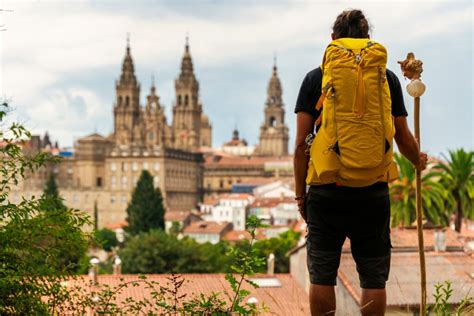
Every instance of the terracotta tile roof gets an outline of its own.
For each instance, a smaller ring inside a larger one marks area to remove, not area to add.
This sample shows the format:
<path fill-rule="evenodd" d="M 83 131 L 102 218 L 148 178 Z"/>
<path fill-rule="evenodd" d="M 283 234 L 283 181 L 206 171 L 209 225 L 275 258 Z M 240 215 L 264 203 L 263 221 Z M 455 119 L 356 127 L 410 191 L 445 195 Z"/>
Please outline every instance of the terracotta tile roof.
<path fill-rule="evenodd" d="M 256 289 L 244 282 L 243 288 L 249 290 L 251 293 L 247 298 L 253 297 L 257 299 L 260 306 L 263 302 L 269 308 L 269 312 L 262 315 L 286 315 L 291 316 L 310 315 L 308 296 L 304 291 L 297 283 L 290 274 L 275 274 L 274 276 L 264 275 L 258 275 L 251 277 L 259 279 L 274 278 L 282 285 L 273 287 L 260 287 Z M 226 300 L 225 292 L 232 293 L 231 289 L 228 283 L 225 279 L 225 274 L 181 274 L 186 281 L 179 293 L 180 295 L 185 294 L 187 300 L 200 293 L 209 294 L 217 292 L 221 293 L 220 298 Z M 151 289 L 147 289 L 143 283 L 138 283 L 138 286 L 132 286 L 125 288 L 117 295 L 118 301 L 117 303 L 124 302 L 127 297 L 132 297 L 136 300 L 151 299 Z M 101 284 L 108 284 L 111 288 L 121 283 L 120 278 L 123 278 L 123 282 L 131 282 L 139 280 L 139 275 L 98 275 L 98 282 Z M 172 276 L 168 274 L 146 275 L 147 280 L 157 282 L 161 285 L 166 286 L 170 284 L 168 278 Z M 83 276 L 81 281 L 86 284 L 89 282 L 87 276 Z"/>
<path fill-rule="evenodd" d="M 228 232 L 222 237 L 222 240 L 234 242 L 237 241 L 246 240 L 250 240 L 251 238 L 251 236 L 249 232 L 244 230 L 232 230 Z"/>
<path fill-rule="evenodd" d="M 123 220 L 121 221 L 104 225 L 105 228 L 113 230 L 120 228 L 123 228 L 128 226 L 128 222 L 125 220 Z"/>
<path fill-rule="evenodd" d="M 448 252 L 440 253 L 428 252 L 426 255 L 427 281 L 427 300 L 430 305 L 435 302 L 433 297 L 434 287 L 434 283 L 448 281 L 452 282 L 453 295 L 449 302 L 460 302 L 474 286 L 474 280 L 472 276 L 474 272 L 474 259 L 462 252 Z M 418 305 L 420 300 L 419 269 L 419 260 L 418 253 L 414 252 L 394 252 L 392 255 L 390 273 L 389 279 L 387 283 L 387 306 L 408 306 Z M 357 302 L 360 302 L 361 291 L 359 285 L 359 280 L 354 261 L 351 254 L 344 253 L 341 258 L 341 262 L 338 276 L 341 282 Z"/>
<path fill-rule="evenodd" d="M 202 205 L 216 205 L 218 202 L 218 198 L 215 196 L 210 196 L 212 197 L 206 196 L 208 197 L 205 197 L 202 203 Z"/>
<path fill-rule="evenodd" d="M 237 200 L 248 199 L 254 196 L 248 193 L 223 193 L 218 195 L 218 200 L 226 199 L 227 200 Z"/>
<path fill-rule="evenodd" d="M 293 160 L 292 156 L 275 157 L 265 156 L 250 156 L 244 157 L 219 155 L 219 156 L 213 155 L 215 156 L 209 156 L 205 158 L 205 167 L 218 166 L 236 166 L 249 165 L 260 166 L 263 168 L 264 164 L 270 162 L 285 162 Z"/>
<path fill-rule="evenodd" d="M 192 223 L 188 226 L 183 229 L 183 233 L 190 233 L 211 234 L 220 234 L 226 229 L 228 229 L 228 226 L 233 224 L 227 222 L 221 223 L 214 222 L 210 221 L 198 221 Z"/>
<path fill-rule="evenodd" d="M 257 208 L 266 207 L 268 208 L 275 207 L 282 203 L 291 203 L 296 204 L 296 202 L 293 197 L 281 197 L 283 198 L 277 197 L 279 198 L 258 198 L 249 206 L 252 208 Z"/>
<path fill-rule="evenodd" d="M 193 216 L 200 217 L 191 211 L 166 211 L 164 217 L 165 221 L 184 221 L 187 217 L 191 216 L 195 215 Z"/>

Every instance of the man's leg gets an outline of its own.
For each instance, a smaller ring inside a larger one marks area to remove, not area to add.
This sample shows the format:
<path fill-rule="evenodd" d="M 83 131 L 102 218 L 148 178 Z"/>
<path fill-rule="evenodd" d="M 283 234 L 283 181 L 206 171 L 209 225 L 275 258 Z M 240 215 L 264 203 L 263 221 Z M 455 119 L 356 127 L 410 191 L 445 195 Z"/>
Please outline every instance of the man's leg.
<path fill-rule="evenodd" d="M 386 302 L 386 293 L 385 289 L 362 289 L 361 306 L 361 312 L 362 316 L 382 316 L 385 314 Z"/>
<path fill-rule="evenodd" d="M 335 295 L 334 286 L 323 285 L 311 284 L 310 289 L 309 297 L 310 301 L 311 315 L 314 316 L 331 315 L 335 315 L 336 303 Z"/>
<path fill-rule="evenodd" d="M 361 305 L 360 303 L 362 316 L 368 315 L 373 316 L 384 315 L 386 304 L 386 297 L 385 284 L 389 277 L 391 248 L 390 237 L 390 201 L 388 196 L 371 199 L 359 206 L 358 211 L 358 219 L 354 220 L 354 224 L 350 233 L 352 254 L 355 260 L 362 290 Z"/>
<path fill-rule="evenodd" d="M 312 315 L 335 315 L 336 303 L 334 287 L 336 285 L 337 273 L 340 261 L 342 245 L 345 239 L 345 235 L 341 227 L 346 217 L 341 211 L 339 205 L 339 200 L 321 195 L 319 190 L 310 189 L 308 193 L 306 207 L 308 230 L 308 234 L 306 242 L 307 250 L 307 264 L 311 282 L 309 299 Z"/>

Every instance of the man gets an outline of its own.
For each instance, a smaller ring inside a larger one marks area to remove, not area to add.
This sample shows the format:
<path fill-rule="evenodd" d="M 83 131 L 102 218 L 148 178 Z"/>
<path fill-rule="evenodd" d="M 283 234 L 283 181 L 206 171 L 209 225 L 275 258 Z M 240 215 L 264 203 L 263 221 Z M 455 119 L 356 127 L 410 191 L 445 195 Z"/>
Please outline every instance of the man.
<path fill-rule="evenodd" d="M 379 181 L 367 186 L 358 186 L 342 185 L 338 182 L 311 184 L 307 193 L 306 188 L 308 173 L 308 163 L 318 165 L 318 160 L 310 161 L 306 139 L 308 135 L 313 133 L 315 124 L 322 115 L 322 109 L 315 108 L 322 93 L 323 71 L 318 67 L 307 74 L 300 89 L 295 109 L 297 125 L 294 160 L 296 200 L 301 214 L 308 224 L 307 248 L 308 256 L 308 267 L 311 282 L 310 291 L 310 303 L 312 315 L 334 315 L 336 306 L 334 287 L 336 282 L 342 247 L 346 236 L 351 240 L 351 249 L 358 271 L 362 290 L 361 305 L 361 315 L 384 315 L 386 303 L 385 283 L 388 279 L 390 263 L 390 202 L 387 181 Z M 408 127 L 406 119 L 407 113 L 399 80 L 390 70 L 386 70 L 386 80 L 388 84 L 391 103 L 391 113 L 394 118 L 395 133 L 394 138 L 400 151 L 418 170 L 426 169 L 427 155 L 419 151 L 417 142 Z M 343 11 L 337 18 L 333 27 L 332 39 L 349 38 L 369 38 L 369 25 L 361 10 Z M 318 129 L 321 125 L 316 124 Z M 312 146 L 318 145 L 313 142 Z"/>

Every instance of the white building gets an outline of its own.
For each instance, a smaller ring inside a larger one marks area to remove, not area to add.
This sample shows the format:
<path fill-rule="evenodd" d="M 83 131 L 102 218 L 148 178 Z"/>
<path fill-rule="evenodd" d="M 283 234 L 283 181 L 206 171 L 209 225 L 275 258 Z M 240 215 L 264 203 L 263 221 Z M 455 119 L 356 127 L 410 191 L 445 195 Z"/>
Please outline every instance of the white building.
<path fill-rule="evenodd" d="M 295 220 L 297 221 L 302 217 L 299 213 L 297 204 L 293 198 L 289 199 L 288 198 L 281 201 L 275 208 L 271 209 L 271 214 L 273 221 L 273 225 L 288 225 Z"/>
<path fill-rule="evenodd" d="M 291 187 L 290 183 L 286 181 L 280 180 L 273 182 L 256 187 L 253 191 L 253 195 L 257 198 L 282 198 L 289 197 L 294 198 L 295 194 L 294 190 Z"/>
<path fill-rule="evenodd" d="M 245 230 L 246 226 L 246 220 L 248 207 L 253 202 L 254 198 L 252 195 L 245 193 L 231 193 L 227 194 L 222 194 L 217 197 L 217 203 L 213 204 L 211 203 L 202 205 L 201 208 L 202 216 L 205 220 L 220 223 L 228 222 L 232 223 L 235 230 Z"/>

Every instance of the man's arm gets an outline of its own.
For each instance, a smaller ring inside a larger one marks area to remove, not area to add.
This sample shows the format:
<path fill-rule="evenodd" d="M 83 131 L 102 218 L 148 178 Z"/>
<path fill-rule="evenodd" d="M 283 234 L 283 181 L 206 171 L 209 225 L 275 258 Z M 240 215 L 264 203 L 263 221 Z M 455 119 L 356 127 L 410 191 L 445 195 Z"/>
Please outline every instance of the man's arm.
<path fill-rule="evenodd" d="M 395 118 L 395 130 L 396 128 L 395 138 L 398 148 L 402 155 L 406 157 L 417 169 L 422 170 L 426 169 L 427 158 L 427 154 L 420 152 L 417 140 L 415 138 L 409 129 L 406 118 L 405 116 L 399 116 Z"/>
<path fill-rule="evenodd" d="M 306 179 L 309 157 L 305 153 L 307 146 L 305 139 L 307 135 L 313 132 L 314 126 L 314 120 L 313 116 L 308 113 L 304 112 L 298 112 L 296 116 L 296 128 L 297 126 L 296 135 L 294 157 L 295 192 L 297 198 L 303 197 L 306 193 Z M 298 204 L 301 215 L 304 217 L 304 198 L 298 200 Z"/>

